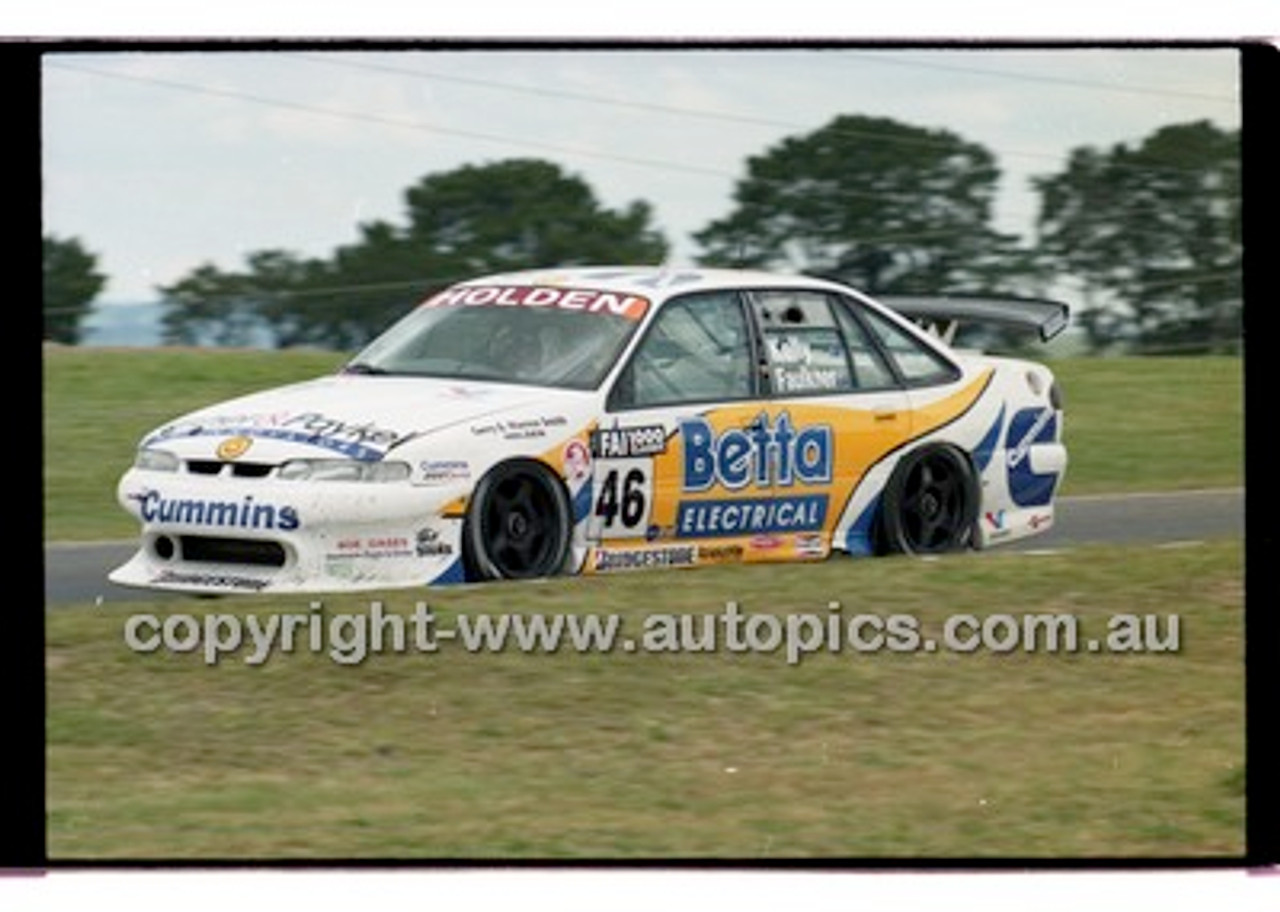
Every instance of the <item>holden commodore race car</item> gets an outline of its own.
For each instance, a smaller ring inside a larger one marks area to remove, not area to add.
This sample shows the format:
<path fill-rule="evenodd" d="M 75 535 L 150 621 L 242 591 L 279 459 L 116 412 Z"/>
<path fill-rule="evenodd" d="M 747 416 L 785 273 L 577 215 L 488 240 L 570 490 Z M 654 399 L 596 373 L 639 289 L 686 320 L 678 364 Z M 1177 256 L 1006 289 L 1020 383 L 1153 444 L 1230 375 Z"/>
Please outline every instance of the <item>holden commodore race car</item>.
<path fill-rule="evenodd" d="M 909 298 L 883 303 L 835 280 L 730 270 L 658 267 L 578 267 L 504 274 L 468 280 L 432 295 L 333 375 L 239 398 L 178 418 L 145 436 L 118 487 L 118 500 L 141 524 L 140 548 L 110 579 L 124 585 L 205 593 L 338 591 L 736 562 L 815 560 L 833 554 L 928 554 L 1011 541 L 1049 528 L 1066 463 L 1061 397 L 1052 372 L 1040 364 L 961 351 L 947 342 L 967 319 L 1030 327 L 1047 340 L 1068 322 L 1065 304 L 1015 299 Z"/>

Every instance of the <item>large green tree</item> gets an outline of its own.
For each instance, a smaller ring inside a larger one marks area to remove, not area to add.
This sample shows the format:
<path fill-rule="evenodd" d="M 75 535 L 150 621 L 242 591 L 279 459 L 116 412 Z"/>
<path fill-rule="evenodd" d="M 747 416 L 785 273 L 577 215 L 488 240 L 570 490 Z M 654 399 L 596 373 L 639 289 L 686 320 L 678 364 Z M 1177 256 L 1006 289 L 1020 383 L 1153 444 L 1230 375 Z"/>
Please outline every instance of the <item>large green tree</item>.
<path fill-rule="evenodd" d="M 1038 221 L 1039 251 L 1059 272 L 1082 280 L 1090 303 L 1077 315 L 1095 348 L 1126 341 L 1147 349 L 1191 352 L 1233 347 L 1238 343 L 1242 294 L 1239 135 L 1203 121 L 1162 127 L 1134 146 L 1119 143 L 1104 151 L 1086 146 L 1073 150 L 1063 172 L 1034 180 L 1041 197 Z"/>
<path fill-rule="evenodd" d="M 465 166 L 454 171 L 426 177 L 406 194 L 410 224 L 405 235 L 412 244 L 468 272 L 478 269 L 513 269 L 560 265 L 579 265 L 609 263 L 655 263 L 664 257 L 668 246 L 660 234 L 650 226 L 652 211 L 648 203 L 637 200 L 618 213 L 602 207 L 587 184 L 579 178 L 563 174 L 556 165 L 540 160 L 507 160 L 484 166 Z"/>
<path fill-rule="evenodd" d="M 736 184 L 733 210 L 694 236 L 703 248 L 702 263 L 781 269 L 835 275 L 870 292 L 973 292 L 1002 290 L 1014 273 L 1009 267 L 1017 239 L 994 231 L 989 223 L 1000 174 L 993 155 L 982 146 L 965 141 L 951 131 L 926 129 L 883 118 L 843 115 L 813 133 L 789 138 L 747 162 L 747 175 Z"/>
<path fill-rule="evenodd" d="M 81 341 L 82 321 L 92 312 L 92 303 L 105 285 L 105 277 L 97 271 L 96 256 L 86 250 L 77 238 L 64 239 L 48 236 L 43 238 L 43 339 L 73 345 Z"/>
<path fill-rule="evenodd" d="M 248 269 L 242 272 L 226 272 L 209 263 L 203 264 L 174 284 L 161 289 L 166 309 L 162 321 L 162 336 L 167 343 L 192 345 L 209 343 L 220 346 L 245 346 L 253 343 L 264 333 L 272 330 L 282 346 L 305 341 L 293 303 L 298 293 L 305 288 L 309 278 L 323 271 L 322 264 L 315 261 L 303 261 L 285 251 L 267 250 L 250 253 L 246 259 Z"/>
<path fill-rule="evenodd" d="M 618 212 L 602 207 L 585 181 L 541 160 L 516 159 L 428 175 L 405 192 L 407 222 L 403 227 L 382 220 L 359 225 L 357 242 L 338 248 L 329 260 L 303 260 L 283 251 L 262 251 L 247 258 L 248 270 L 229 274 L 207 266 L 163 290 L 169 308 L 165 328 L 172 339 L 197 336 L 225 345 L 242 338 L 252 324 L 270 330 L 280 345 L 310 344 L 349 349 L 365 342 L 422 298 L 454 281 L 489 272 L 563 265 L 660 262 L 668 252 L 665 239 L 651 225 L 652 213 L 648 204 L 637 200 Z"/>

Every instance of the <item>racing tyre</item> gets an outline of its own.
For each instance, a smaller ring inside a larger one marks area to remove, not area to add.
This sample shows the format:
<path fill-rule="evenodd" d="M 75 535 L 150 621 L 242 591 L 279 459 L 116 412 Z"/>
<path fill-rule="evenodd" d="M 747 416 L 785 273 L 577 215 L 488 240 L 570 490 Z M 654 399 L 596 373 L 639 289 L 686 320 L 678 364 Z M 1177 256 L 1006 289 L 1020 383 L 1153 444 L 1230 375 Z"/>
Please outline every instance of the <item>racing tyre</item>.
<path fill-rule="evenodd" d="M 881 515 L 881 550 L 891 553 L 916 554 L 936 554 L 963 548 L 971 542 L 978 504 L 977 482 L 967 459 L 959 450 L 949 446 L 931 446 L 909 453 L 897 466 L 884 491 Z"/>
<path fill-rule="evenodd" d="M 566 564 L 571 542 L 572 520 L 569 498 L 564 488 L 553 474 L 539 463 L 528 459 L 500 464 L 483 477 L 474 490 L 463 531 L 464 551 L 470 577 L 483 580 L 536 578 L 559 573 Z"/>

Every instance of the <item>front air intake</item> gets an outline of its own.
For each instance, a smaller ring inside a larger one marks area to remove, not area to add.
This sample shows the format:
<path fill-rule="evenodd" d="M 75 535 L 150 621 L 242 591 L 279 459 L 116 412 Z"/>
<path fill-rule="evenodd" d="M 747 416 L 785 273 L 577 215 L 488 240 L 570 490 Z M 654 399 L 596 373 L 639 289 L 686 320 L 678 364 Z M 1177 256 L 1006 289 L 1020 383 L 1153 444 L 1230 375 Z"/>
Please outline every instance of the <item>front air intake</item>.
<path fill-rule="evenodd" d="M 186 561 L 241 565 L 280 567 L 284 566 L 287 555 L 282 544 L 273 541 L 185 535 L 180 538 L 182 559 Z"/>

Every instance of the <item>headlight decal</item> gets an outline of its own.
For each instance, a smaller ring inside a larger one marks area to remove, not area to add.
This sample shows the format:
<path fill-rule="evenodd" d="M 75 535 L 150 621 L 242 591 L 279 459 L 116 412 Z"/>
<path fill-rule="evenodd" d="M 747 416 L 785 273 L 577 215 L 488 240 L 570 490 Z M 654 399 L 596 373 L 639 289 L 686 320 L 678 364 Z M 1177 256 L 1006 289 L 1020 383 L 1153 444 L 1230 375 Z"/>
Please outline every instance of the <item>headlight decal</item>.
<path fill-rule="evenodd" d="M 410 477 L 411 469 L 407 463 L 396 461 L 370 462 L 341 459 L 295 459 L 282 464 L 276 476 L 284 481 L 319 481 L 383 483 L 405 481 Z"/>
<path fill-rule="evenodd" d="M 180 462 L 179 457 L 168 451 L 143 446 L 136 452 L 134 463 L 134 468 L 149 471 L 175 472 L 179 470 Z"/>

